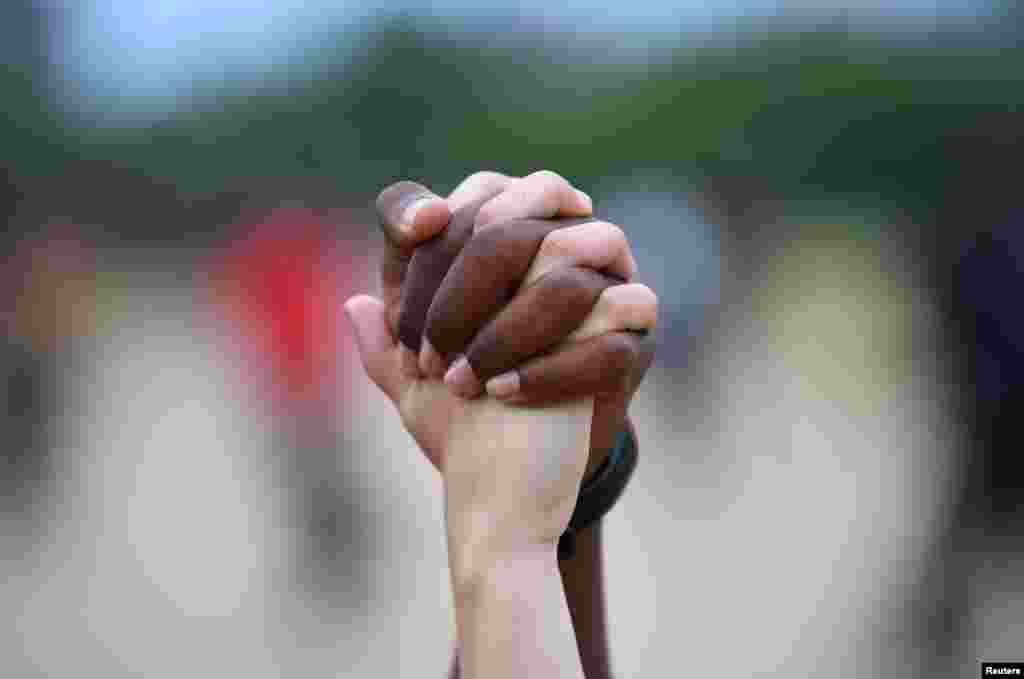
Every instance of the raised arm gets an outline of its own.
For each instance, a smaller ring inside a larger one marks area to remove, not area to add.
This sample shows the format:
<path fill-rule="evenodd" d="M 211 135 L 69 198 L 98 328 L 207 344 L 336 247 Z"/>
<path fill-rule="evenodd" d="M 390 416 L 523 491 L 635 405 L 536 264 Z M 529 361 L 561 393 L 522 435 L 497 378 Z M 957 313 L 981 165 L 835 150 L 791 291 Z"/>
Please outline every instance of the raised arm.
<path fill-rule="evenodd" d="M 592 402 L 587 398 L 548 408 L 527 408 L 505 405 L 491 398 L 462 402 L 454 413 L 445 470 L 445 508 L 450 572 L 462 650 L 462 670 L 466 679 L 481 677 L 584 677 L 557 563 L 557 540 L 568 523 L 587 456 L 587 441 Z"/>
<path fill-rule="evenodd" d="M 355 323 L 364 365 L 371 377 L 396 403 L 404 423 L 437 467 L 444 461 L 442 439 L 450 421 L 452 400 L 436 379 L 447 371 L 453 378 L 452 359 L 463 354 L 462 379 L 447 379 L 453 391 L 469 399 L 479 395 L 485 382 L 498 375 L 513 375 L 518 391 L 509 398 L 522 404 L 557 402 L 590 393 L 595 401 L 586 468 L 588 473 L 604 461 L 611 443 L 627 421 L 625 408 L 653 356 L 653 344 L 626 331 L 653 327 L 657 299 L 643 286 L 621 284 L 636 268 L 620 228 L 597 221 L 558 226 L 527 220 L 516 225 L 507 224 L 484 238 L 479 237 L 488 224 L 524 217 L 589 213 L 589 201 L 554 173 L 536 173 L 522 180 L 478 172 L 443 202 L 423 187 L 406 182 L 389 187 L 377 203 L 389 245 L 384 265 L 384 305 L 371 298 L 351 299 L 346 308 Z M 608 677 L 599 526 L 594 526 L 578 536 L 576 556 L 555 568 L 572 609 L 570 619 L 579 633 L 579 649 L 588 677 Z M 456 218 L 446 227 L 449 211 L 459 212 L 468 206 L 477 211 L 459 226 Z M 471 253 L 458 259 L 485 266 L 458 266 L 457 255 L 469 244 Z M 464 294 L 482 289 L 497 293 L 489 300 Z M 498 307 L 515 291 L 515 298 L 500 314 Z M 544 355 L 524 364 L 526 357 Z M 597 276 L 598 268 L 612 276 Z M 564 342 L 571 331 L 573 343 Z M 426 240 L 430 247 L 418 252 Z"/>

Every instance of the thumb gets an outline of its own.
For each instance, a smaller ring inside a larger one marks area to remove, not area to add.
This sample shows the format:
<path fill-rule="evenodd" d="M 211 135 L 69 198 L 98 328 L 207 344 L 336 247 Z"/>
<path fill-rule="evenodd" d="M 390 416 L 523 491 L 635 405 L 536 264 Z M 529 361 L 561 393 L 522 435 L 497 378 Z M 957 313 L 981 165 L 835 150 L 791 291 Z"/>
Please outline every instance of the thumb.
<path fill-rule="evenodd" d="M 388 323 L 386 308 L 382 301 L 368 295 L 355 295 L 345 302 L 343 308 L 353 328 L 362 365 L 369 378 L 394 401 L 396 400 L 400 377 L 394 351 L 397 344 Z"/>

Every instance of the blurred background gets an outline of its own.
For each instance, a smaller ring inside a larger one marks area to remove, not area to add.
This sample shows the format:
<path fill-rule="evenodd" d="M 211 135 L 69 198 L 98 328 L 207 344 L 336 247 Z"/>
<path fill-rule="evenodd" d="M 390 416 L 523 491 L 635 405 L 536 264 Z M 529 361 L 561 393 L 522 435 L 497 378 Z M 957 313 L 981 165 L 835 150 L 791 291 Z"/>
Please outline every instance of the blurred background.
<path fill-rule="evenodd" d="M 440 481 L 401 428 L 391 406 L 362 374 L 339 303 L 354 292 L 375 291 L 380 240 L 371 211 L 376 192 L 393 181 L 413 178 L 445 194 L 470 172 L 556 170 L 595 198 L 596 212 L 626 228 L 644 281 L 660 295 L 659 355 L 632 408 L 643 456 L 630 489 L 606 521 L 611 650 L 616 676 L 695 675 L 729 665 L 739 676 L 976 677 L 979 660 L 1024 660 L 1024 482 L 1017 464 L 1024 339 L 1019 300 L 1024 284 L 1024 202 L 1019 195 L 1024 11 L 1012 0 L 713 0 L 491 4 L 269 0 L 43 0 L 0 3 L 0 182 L 3 417 L 0 433 L 0 654 L 3 677 L 446 676 L 454 633 L 445 559 Z"/>

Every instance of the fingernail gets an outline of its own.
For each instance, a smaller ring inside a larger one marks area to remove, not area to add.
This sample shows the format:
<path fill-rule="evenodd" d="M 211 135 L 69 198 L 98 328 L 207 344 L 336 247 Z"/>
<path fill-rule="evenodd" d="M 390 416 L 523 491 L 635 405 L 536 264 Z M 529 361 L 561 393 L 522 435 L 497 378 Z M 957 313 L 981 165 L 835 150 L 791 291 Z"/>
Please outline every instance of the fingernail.
<path fill-rule="evenodd" d="M 425 336 L 422 343 L 419 359 L 419 367 L 424 376 L 428 378 L 440 378 L 445 375 L 447 364 L 438 352 L 433 347 Z"/>
<path fill-rule="evenodd" d="M 444 383 L 449 386 L 455 394 L 463 398 L 472 398 L 480 392 L 481 386 L 465 356 L 462 356 L 450 367 L 444 377 Z"/>
<path fill-rule="evenodd" d="M 411 379 L 419 379 L 421 376 L 419 368 L 418 359 L 414 352 L 402 343 L 399 350 L 400 356 L 401 370 L 402 374 Z"/>
<path fill-rule="evenodd" d="M 432 196 L 422 196 L 414 199 L 412 203 L 404 209 L 400 222 L 400 228 L 408 234 L 412 234 L 414 230 L 415 218 L 422 207 L 432 200 Z"/>
<path fill-rule="evenodd" d="M 589 195 L 582 191 L 577 189 L 576 193 L 578 197 L 584 204 L 588 210 L 593 210 L 593 204 L 592 200 Z"/>
<path fill-rule="evenodd" d="M 509 396 L 518 392 L 520 388 L 520 378 L 517 371 L 510 371 L 494 377 L 487 381 L 486 385 L 486 389 L 489 394 L 497 398 L 504 398 Z"/>

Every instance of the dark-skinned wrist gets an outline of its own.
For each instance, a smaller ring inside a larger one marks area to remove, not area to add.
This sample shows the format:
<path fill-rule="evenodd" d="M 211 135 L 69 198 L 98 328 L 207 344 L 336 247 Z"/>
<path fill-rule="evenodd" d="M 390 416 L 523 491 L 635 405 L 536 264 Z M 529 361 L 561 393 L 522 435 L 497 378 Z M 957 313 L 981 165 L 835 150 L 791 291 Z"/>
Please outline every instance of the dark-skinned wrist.
<path fill-rule="evenodd" d="M 629 417 L 623 413 L 621 417 L 611 418 L 605 421 L 592 420 L 592 427 L 588 460 L 581 483 L 593 477 L 594 474 L 608 458 L 610 452 L 615 445 L 619 434 L 623 428 L 628 428 L 636 441 L 635 430 Z"/>
<path fill-rule="evenodd" d="M 606 605 L 604 587 L 602 534 L 603 519 L 599 519 L 575 532 L 571 556 L 558 561 L 564 590 L 576 634 L 577 644 L 585 675 L 589 679 L 602 679 L 611 677 L 607 632 Z M 596 472 L 609 457 L 612 445 L 601 443 L 602 455 L 591 455 L 588 466 L 593 463 Z M 614 430 L 617 434 L 625 428 L 633 440 L 637 442 L 636 431 L 631 419 L 626 415 Z M 588 480 L 594 472 L 588 470 L 583 478 Z M 597 452 L 599 445 L 592 445 L 592 452 Z"/>
<path fill-rule="evenodd" d="M 559 566 L 566 598 L 576 635 L 577 645 L 586 679 L 605 679 L 611 677 L 607 631 L 602 548 L 602 521 L 599 520 L 577 533 L 575 540 L 575 552 L 572 557 L 560 561 Z"/>

